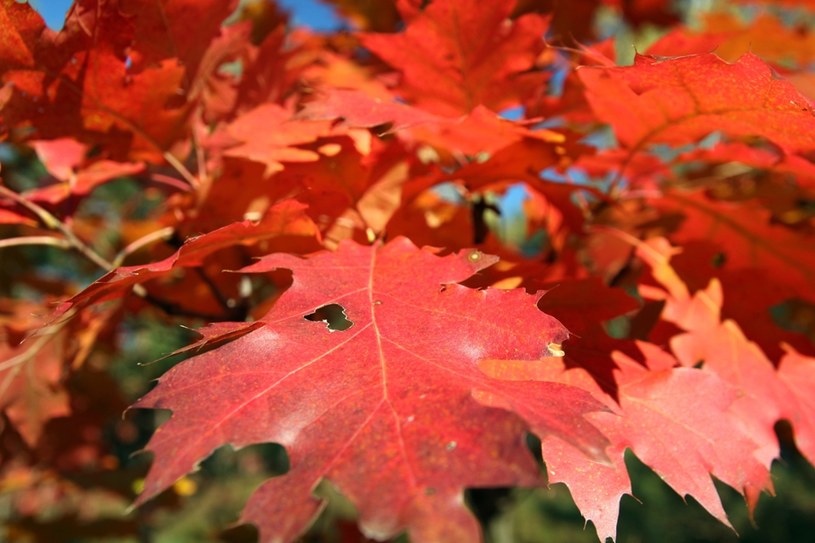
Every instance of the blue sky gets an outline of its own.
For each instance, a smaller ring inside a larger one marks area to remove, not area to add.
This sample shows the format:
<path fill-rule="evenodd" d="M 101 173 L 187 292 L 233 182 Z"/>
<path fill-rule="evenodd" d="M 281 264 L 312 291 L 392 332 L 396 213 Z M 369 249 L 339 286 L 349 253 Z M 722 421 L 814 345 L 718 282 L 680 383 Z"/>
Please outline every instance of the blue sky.
<path fill-rule="evenodd" d="M 316 0 L 279 0 L 278 5 L 282 6 L 292 14 L 291 23 L 296 26 L 308 26 L 316 30 L 323 31 L 335 29 L 339 26 L 340 20 L 331 8 Z M 30 4 L 42 15 L 48 27 L 57 30 L 61 29 L 66 12 L 72 4 L 74 0 L 29 0 Z"/>

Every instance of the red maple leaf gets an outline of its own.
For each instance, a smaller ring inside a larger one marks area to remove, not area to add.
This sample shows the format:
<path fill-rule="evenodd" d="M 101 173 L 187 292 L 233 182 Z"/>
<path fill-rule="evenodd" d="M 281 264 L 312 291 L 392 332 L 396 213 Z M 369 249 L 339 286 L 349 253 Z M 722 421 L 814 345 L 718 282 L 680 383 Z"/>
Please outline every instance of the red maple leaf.
<path fill-rule="evenodd" d="M 172 368 L 136 407 L 170 409 L 174 413 L 146 447 L 157 456 L 137 503 L 144 502 L 172 484 L 218 447 L 228 443 L 235 447 L 262 442 L 281 442 L 289 452 L 291 471 L 262 485 L 250 499 L 241 520 L 258 525 L 262 539 L 293 540 L 322 508 L 311 492 L 323 477 L 335 484 L 359 508 L 361 528 L 367 535 L 384 539 L 406 529 L 416 541 L 476 541 L 478 525 L 462 504 L 463 487 L 538 483 L 537 469 L 523 443 L 524 431 L 557 436 L 596 458 L 603 456 L 604 439 L 583 417 L 600 406 L 589 394 L 568 385 L 536 381 L 507 381 L 487 376 L 476 363 L 485 358 L 528 360 L 525 364 L 539 365 L 568 334 L 561 324 L 535 307 L 537 297 L 521 291 L 475 290 L 455 284 L 495 261 L 475 250 L 439 257 L 401 237 L 384 246 L 363 246 L 344 241 L 336 253 L 322 252 L 305 259 L 283 254 L 270 255 L 243 271 L 258 272 L 286 268 L 293 270 L 293 284 L 261 320 L 262 325 L 235 341 Z M 343 326 L 315 321 L 332 308 Z"/>

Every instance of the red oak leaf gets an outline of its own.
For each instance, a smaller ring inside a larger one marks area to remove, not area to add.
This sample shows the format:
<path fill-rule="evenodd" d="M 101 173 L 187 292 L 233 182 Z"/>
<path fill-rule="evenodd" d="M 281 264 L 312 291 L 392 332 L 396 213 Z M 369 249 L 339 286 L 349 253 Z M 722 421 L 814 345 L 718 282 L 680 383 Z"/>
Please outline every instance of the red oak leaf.
<path fill-rule="evenodd" d="M 286 165 L 286 169 L 275 176 L 276 186 L 284 189 L 290 186 L 289 193 L 309 205 L 308 212 L 323 233 L 325 241 L 330 244 L 348 238 L 368 239 L 369 235 L 380 235 L 388 221 L 400 204 L 402 188 L 409 171 L 403 147 L 398 141 L 385 142 L 373 137 L 365 147 L 359 146 L 357 140 L 345 136 L 322 139 L 313 149 L 320 153 L 320 160 Z"/>
<path fill-rule="evenodd" d="M 755 456 L 768 467 L 779 452 L 774 426 L 781 418 L 791 422 L 802 453 L 811 460 L 815 459 L 815 428 L 805 415 L 811 408 L 811 397 L 815 396 L 815 388 L 811 378 L 794 379 L 790 376 L 800 376 L 802 368 L 812 368 L 812 360 L 794 352 L 785 356 L 783 363 L 789 365 L 783 373 L 775 368 L 763 351 L 745 337 L 742 331 L 733 320 L 720 320 L 719 311 L 722 301 L 720 284 L 714 279 L 707 289 L 699 291 L 692 296 L 681 295 L 681 289 L 675 289 L 666 297 L 655 290 L 641 287 L 644 296 L 666 300 L 664 318 L 688 331 L 671 338 L 671 347 L 680 362 L 687 367 L 703 363 L 706 370 L 717 375 L 739 392 L 732 409 L 741 427 L 759 447 Z M 756 496 L 747 496 L 753 506 Z"/>
<path fill-rule="evenodd" d="M 566 370 L 562 365 L 554 364 L 526 367 L 513 363 L 490 361 L 489 372 L 506 378 L 556 380 L 586 389 L 595 397 L 604 399 L 610 413 L 593 413 L 587 417 L 608 436 L 610 463 L 600 463 L 587 457 L 556 436 L 545 436 L 541 442 L 550 482 L 562 482 L 566 484 L 583 515 L 594 523 L 601 540 L 615 535 L 620 498 L 631 491 L 624 460 L 624 451 L 629 448 L 682 496 L 691 495 L 721 521 L 728 523 L 710 474 L 740 490 L 764 488 L 769 482 L 769 470 L 753 456 L 758 447 L 738 426 L 730 408 L 738 394 L 714 374 L 690 368 L 673 368 L 677 361 L 653 345 L 642 343 L 638 346 L 646 356 L 647 368 L 620 353 L 615 353 L 616 368 L 614 373 L 618 388 L 616 400 L 602 392 L 592 377 L 582 368 Z"/>
<path fill-rule="evenodd" d="M 800 249 L 812 245 L 814 236 L 811 229 L 789 227 L 773 223 L 769 212 L 755 201 L 729 202 L 712 199 L 699 192 L 691 193 L 673 190 L 666 193 L 663 199 L 656 201 L 657 206 L 665 211 L 680 211 L 686 218 L 671 236 L 672 241 L 682 244 L 698 241 L 712 242 L 719 246 L 724 257 L 723 267 L 729 271 L 759 268 L 776 277 L 798 292 L 802 298 L 813 299 L 812 285 L 815 280 L 815 252 Z"/>
<path fill-rule="evenodd" d="M 632 67 L 582 67 L 578 73 L 586 88 L 587 98 L 598 119 L 612 125 L 619 140 L 630 149 L 640 149 L 648 143 L 684 144 L 700 139 L 714 131 L 721 131 L 733 138 L 761 136 L 790 152 L 815 149 L 815 140 L 810 136 L 815 130 L 815 115 L 809 100 L 790 83 L 775 76 L 770 67 L 753 54 L 747 53 L 734 63 L 727 63 L 712 53 L 664 59 L 638 55 Z"/>
<path fill-rule="evenodd" d="M 202 101 L 205 111 L 204 118 L 209 123 L 229 117 L 240 111 L 245 111 L 265 102 L 278 102 L 300 73 L 287 72 L 286 68 L 292 57 L 298 53 L 298 48 L 287 42 L 285 30 L 285 19 L 280 19 L 276 28 L 258 46 L 250 41 L 254 27 L 249 20 L 223 27 L 220 36 L 214 40 L 201 61 L 202 67 L 197 77 L 198 83 L 202 89 Z M 239 73 L 231 72 L 223 67 L 239 61 L 243 68 Z M 259 5 L 274 6 L 270 2 Z"/>
<path fill-rule="evenodd" d="M 61 138 L 53 140 L 34 140 L 29 143 L 34 149 L 47 171 L 56 178 L 65 181 L 74 173 L 75 168 L 79 166 L 84 160 L 87 152 L 87 146 L 71 138 Z"/>
<path fill-rule="evenodd" d="M 482 105 L 478 105 L 465 115 L 455 118 L 450 118 L 429 114 L 421 109 L 394 101 L 390 101 L 355 90 L 330 89 L 311 102 L 296 117 L 313 120 L 342 119 L 344 124 L 353 127 L 371 127 L 390 124 L 386 131 L 399 131 L 411 128 L 409 138 L 431 145 L 439 152 L 463 153 L 474 156 L 494 153 L 509 148 L 513 156 L 506 157 L 499 166 L 505 169 L 501 172 L 505 178 L 513 176 L 514 170 L 526 171 L 534 168 L 542 169 L 564 158 L 567 138 L 563 134 L 543 129 L 533 130 L 521 123 L 506 120 Z M 539 149 L 529 148 L 537 143 Z M 551 144 L 548 149 L 543 143 Z"/>
<path fill-rule="evenodd" d="M 16 45 L 18 52 L 6 63 L 0 63 L 0 80 L 12 90 L 2 110 L 3 131 L 18 128 L 26 137 L 55 138 L 70 135 L 94 142 L 106 136 L 135 157 L 159 160 L 163 150 L 183 135 L 185 109 L 183 95 L 185 69 L 164 54 L 161 61 L 134 69 L 134 59 L 140 55 L 139 50 L 131 46 L 136 24 L 148 15 L 126 16 L 114 4 L 83 0 L 74 5 L 66 18 L 65 27 L 59 33 L 49 30 L 30 6 L 23 4 L 6 4 L 0 9 L 7 20 L 0 31 L 0 41 Z"/>
<path fill-rule="evenodd" d="M 764 268 L 742 268 L 734 270 L 715 266 L 721 259 L 721 247 L 713 243 L 691 242 L 682 245 L 682 252 L 671 257 L 671 265 L 693 293 L 705 289 L 714 277 L 721 283 L 723 294 L 721 313 L 722 318 L 735 320 L 746 336 L 759 345 L 771 360 L 780 360 L 784 352 L 782 343 L 801 351 L 812 354 L 813 345 L 804 334 L 782 328 L 773 317 L 771 308 L 801 296 L 799 290 L 778 273 L 770 273 Z"/>
<path fill-rule="evenodd" d="M 54 204 L 61 202 L 71 196 L 86 196 L 98 186 L 117 178 L 135 174 L 144 170 L 144 163 L 120 163 L 107 160 L 85 160 L 87 147 L 73 139 L 63 138 L 54 140 L 34 140 L 31 144 L 46 169 L 58 182 L 28 191 L 23 195 L 28 199 L 40 203 L 44 202 Z"/>
<path fill-rule="evenodd" d="M 756 344 L 748 340 L 734 321 L 721 319 L 722 291 L 719 281 L 713 278 L 707 288 L 690 295 L 687 288 L 671 267 L 670 260 L 672 249 L 664 239 L 657 239 L 638 247 L 638 255 L 651 265 L 656 279 L 666 290 L 654 287 L 640 286 L 641 294 L 646 298 L 664 300 L 663 318 L 687 331 L 671 338 L 671 347 L 680 363 L 686 366 L 695 366 L 703 362 L 705 370 L 718 375 L 739 393 L 732 409 L 745 432 L 761 447 L 756 456 L 767 466 L 779 453 L 773 425 L 782 418 L 791 421 L 802 452 L 812 461 L 815 457 L 815 427 L 803 414 L 810 409 L 811 399 L 815 394 L 811 378 L 789 379 L 793 375 L 800 375 L 802 368 L 811 368 L 811 360 L 791 350 L 783 359 L 783 364 L 789 364 L 783 375 Z"/>
<path fill-rule="evenodd" d="M 613 376 L 613 371 L 617 367 L 613 360 L 612 352 L 627 350 L 632 346 L 632 342 L 614 339 L 610 337 L 603 327 L 604 322 L 638 308 L 637 302 L 622 290 L 607 287 L 597 278 L 577 280 L 561 281 L 547 286 L 547 294 L 538 306 L 545 312 L 553 315 L 565 325 L 573 335 L 564 345 L 566 367 L 579 367 L 585 369 L 606 393 L 616 398 L 617 381 Z"/>
<path fill-rule="evenodd" d="M 536 381 L 507 381 L 487 376 L 476 364 L 481 358 L 523 359 L 534 365 L 568 334 L 559 322 L 535 308 L 537 298 L 522 291 L 474 290 L 456 284 L 496 260 L 473 250 L 441 257 L 416 247 L 404 237 L 382 246 L 363 246 L 343 241 L 336 253 L 322 252 L 305 259 L 281 254 L 268 256 L 243 271 L 262 272 L 282 268 L 293 270 L 293 283 L 252 333 L 172 368 L 136 407 L 172 410 L 172 418 L 157 431 L 147 448 L 157 456 L 137 504 L 151 498 L 188 472 L 216 448 L 228 443 L 235 447 L 264 442 L 279 442 L 288 448 L 291 470 L 261 486 L 249 501 L 241 519 L 259 526 L 262 541 L 291 541 L 301 533 L 322 507 L 311 491 L 321 479 L 328 479 L 356 505 L 364 534 L 382 540 L 406 529 L 414 541 L 478 541 L 478 525 L 463 505 L 463 487 L 537 483 L 537 470 L 523 444 L 524 431 L 555 435 L 595 457 L 602 457 L 604 439 L 583 417 L 600 406 L 587 393 L 567 385 Z M 313 322 L 333 307 L 338 321 Z"/>
<path fill-rule="evenodd" d="M 327 89 L 320 97 L 309 103 L 297 116 L 305 119 L 318 120 L 331 120 L 341 118 L 350 126 L 359 127 L 372 127 L 388 123 L 392 123 L 391 130 L 397 130 L 416 125 L 428 123 L 436 124 L 447 119 L 430 114 L 420 109 L 395 101 L 386 101 L 381 98 L 369 95 L 361 91 L 346 89 Z"/>
<path fill-rule="evenodd" d="M 218 35 L 222 23 L 238 4 L 237 0 L 121 0 L 119 9 L 133 20 L 134 25 L 131 64 L 131 69 L 138 72 L 146 67 L 160 63 L 166 59 L 177 59 L 186 69 L 188 79 L 196 74 L 200 60 L 213 39 Z"/>
<path fill-rule="evenodd" d="M 55 418 L 69 415 L 71 411 L 69 396 L 66 390 L 66 380 L 70 366 L 77 367 L 81 365 L 108 317 L 103 314 L 87 315 L 83 317 L 40 328 L 47 310 L 33 303 L 0 299 L 0 408 L 15 429 L 29 446 L 35 446 L 41 438 L 46 423 Z"/>
<path fill-rule="evenodd" d="M 496 2 L 438 0 L 432 3 L 409 21 L 404 32 L 399 34 L 368 34 L 362 36 L 362 44 L 388 63 L 402 72 L 403 80 L 399 88 L 403 95 L 421 108 L 436 114 L 454 116 L 469 112 L 479 104 L 497 111 L 516 104 L 533 89 L 540 86 L 544 81 L 542 72 L 529 73 L 545 46 L 543 36 L 549 26 L 546 18 L 531 13 L 514 20 L 509 20 L 513 2 L 504 1 Z"/>
<path fill-rule="evenodd" d="M 787 398 L 791 407 L 787 414 L 791 423 L 796 430 L 795 437 L 797 446 L 810 461 L 815 461 L 815 393 L 815 358 L 805 356 L 792 349 L 788 348 L 778 367 L 778 376 L 784 383 L 791 395 Z"/>
<path fill-rule="evenodd" d="M 734 59 L 747 52 L 751 52 L 766 60 L 781 64 L 793 61 L 799 65 L 805 65 L 815 59 L 815 33 L 804 25 L 796 27 L 783 24 L 782 20 L 767 13 L 762 13 L 748 22 L 725 11 L 705 13 L 703 26 L 707 32 L 715 32 L 727 37 L 717 44 L 716 53 L 726 59 Z"/>
<path fill-rule="evenodd" d="M 14 209 L 14 203 L 4 200 L 0 202 L 0 224 L 17 224 L 35 226 L 37 223 L 30 213 L 27 215 L 25 211 Z"/>
<path fill-rule="evenodd" d="M 0 332 L 0 408 L 25 441 L 32 446 L 36 444 L 42 434 L 45 423 L 54 418 L 68 415 L 70 411 L 68 395 L 62 383 L 62 353 L 67 337 L 64 333 L 50 340 L 30 341 L 26 344 L 17 345 L 10 343 L 4 329 Z"/>
<path fill-rule="evenodd" d="M 239 117 L 228 126 L 228 135 L 241 143 L 225 152 L 226 155 L 245 158 L 266 164 L 266 175 L 283 170 L 283 162 L 315 162 L 321 157 L 317 151 L 296 147 L 299 145 L 313 143 L 320 137 L 332 135 L 331 121 L 312 121 L 293 119 L 291 113 L 282 107 L 267 103 L 259 106 Z"/>
<path fill-rule="evenodd" d="M 14 2 L 16 3 L 4 3 L 0 8 L 0 65 L 4 68 L 17 68 L 29 66 L 34 63 L 34 44 L 39 35 L 44 29 L 44 24 L 39 14 L 29 6 Z"/>

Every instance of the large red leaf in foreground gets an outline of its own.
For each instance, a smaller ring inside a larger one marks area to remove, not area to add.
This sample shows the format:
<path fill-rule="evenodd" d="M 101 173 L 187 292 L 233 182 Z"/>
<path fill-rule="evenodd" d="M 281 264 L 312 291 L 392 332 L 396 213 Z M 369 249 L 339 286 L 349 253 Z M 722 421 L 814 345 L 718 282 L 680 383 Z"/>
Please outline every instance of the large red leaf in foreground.
<path fill-rule="evenodd" d="M 568 334 L 562 324 L 536 309 L 537 298 L 522 291 L 475 290 L 456 284 L 495 261 L 475 250 L 439 257 L 402 237 L 382 246 L 363 246 L 344 241 L 336 253 L 322 252 L 305 259 L 283 254 L 270 255 L 243 271 L 260 272 L 283 268 L 293 270 L 293 283 L 256 329 L 241 338 L 172 368 L 136 407 L 173 410 L 173 417 L 157 431 L 147 448 L 157 456 L 138 502 L 144 502 L 172 484 L 216 448 L 230 442 L 235 447 L 264 442 L 282 443 L 289 453 L 291 469 L 287 474 L 267 481 L 251 498 L 241 519 L 259 526 L 262 541 L 289 541 L 301 534 L 322 507 L 311 491 L 325 477 L 350 498 L 359 511 L 362 530 L 371 537 L 385 538 L 407 529 L 414 541 L 478 541 L 479 526 L 463 505 L 463 487 L 538 484 L 538 469 L 524 445 L 524 432 L 531 430 L 542 436 L 555 435 L 596 458 L 603 456 L 604 438 L 582 415 L 603 407 L 586 392 L 568 385 L 537 381 L 507 381 L 491 377 L 479 370 L 478 361 L 485 358 L 527 360 L 530 365 L 553 363 L 545 359 Z M 329 304 L 339 304 L 353 325 L 343 331 L 303 318 Z"/>

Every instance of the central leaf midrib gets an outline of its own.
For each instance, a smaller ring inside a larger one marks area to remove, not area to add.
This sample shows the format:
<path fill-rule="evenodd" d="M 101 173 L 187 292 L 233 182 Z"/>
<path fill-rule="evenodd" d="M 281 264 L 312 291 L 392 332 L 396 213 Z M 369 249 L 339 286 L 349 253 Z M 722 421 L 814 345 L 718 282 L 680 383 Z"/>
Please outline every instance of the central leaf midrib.
<path fill-rule="evenodd" d="M 371 254 L 368 283 L 368 293 L 370 317 L 370 323 L 373 330 L 376 342 L 380 364 L 382 392 L 382 401 L 387 404 L 393 418 L 395 427 L 395 431 L 398 441 L 399 451 L 409 475 L 409 484 L 411 488 L 417 487 L 417 477 L 410 463 L 402 433 L 401 425 L 398 414 L 390 400 L 388 389 L 387 366 L 383 348 L 382 337 L 376 318 L 376 306 L 374 296 L 374 276 L 376 265 L 377 247 L 371 248 Z"/>

